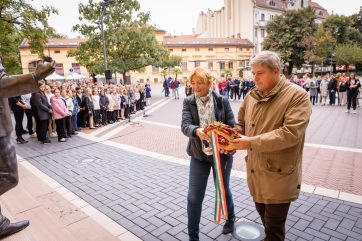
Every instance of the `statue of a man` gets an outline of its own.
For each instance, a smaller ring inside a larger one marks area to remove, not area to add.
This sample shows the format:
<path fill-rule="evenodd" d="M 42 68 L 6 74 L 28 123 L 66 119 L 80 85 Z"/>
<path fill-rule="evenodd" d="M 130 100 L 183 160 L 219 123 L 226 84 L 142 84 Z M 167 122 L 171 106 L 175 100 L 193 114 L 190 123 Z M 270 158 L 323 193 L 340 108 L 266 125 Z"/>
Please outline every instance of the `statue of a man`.
<path fill-rule="evenodd" d="M 38 91 L 38 81 L 43 79 L 54 72 L 56 63 L 51 57 L 44 57 L 42 61 L 38 65 L 35 71 L 29 74 L 6 76 L 4 68 L 2 64 L 2 60 L 0 55 L 0 195 L 15 187 L 18 183 L 18 172 L 16 154 L 14 145 L 10 137 L 13 129 L 11 121 L 10 111 L 7 98 L 21 95 Z M 29 225 L 29 221 L 26 220 L 15 223 L 11 223 L 8 219 L 1 214 L 1 206 L 0 209 L 0 239 L 6 236 L 20 231 L 24 229 Z"/>

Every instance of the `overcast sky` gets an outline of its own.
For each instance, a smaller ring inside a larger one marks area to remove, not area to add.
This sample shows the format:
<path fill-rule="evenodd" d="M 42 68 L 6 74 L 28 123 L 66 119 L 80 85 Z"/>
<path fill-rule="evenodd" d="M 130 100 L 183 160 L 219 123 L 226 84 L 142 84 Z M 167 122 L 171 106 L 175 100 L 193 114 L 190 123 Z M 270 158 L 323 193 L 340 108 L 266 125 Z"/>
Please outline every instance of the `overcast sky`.
<path fill-rule="evenodd" d="M 179 35 L 182 34 L 192 34 L 192 28 L 196 26 L 197 19 L 200 12 L 202 11 L 206 12 L 209 8 L 214 11 L 220 9 L 224 4 L 224 0 L 139 0 L 142 11 L 149 11 L 151 14 L 151 24 L 155 24 L 159 28 L 164 30 L 168 33 Z M 43 5 L 51 5 L 59 10 L 59 15 L 52 15 L 49 20 L 50 25 L 56 29 L 58 33 L 65 34 L 69 37 L 75 37 L 80 34 L 71 31 L 73 25 L 79 22 L 78 3 L 87 3 L 89 0 L 35 0 L 31 2 L 35 7 L 39 7 Z M 348 16 L 358 12 L 362 4 L 362 0 L 313 0 L 332 13 L 342 14 Z M 248 0 L 239 0 L 243 2 Z"/>

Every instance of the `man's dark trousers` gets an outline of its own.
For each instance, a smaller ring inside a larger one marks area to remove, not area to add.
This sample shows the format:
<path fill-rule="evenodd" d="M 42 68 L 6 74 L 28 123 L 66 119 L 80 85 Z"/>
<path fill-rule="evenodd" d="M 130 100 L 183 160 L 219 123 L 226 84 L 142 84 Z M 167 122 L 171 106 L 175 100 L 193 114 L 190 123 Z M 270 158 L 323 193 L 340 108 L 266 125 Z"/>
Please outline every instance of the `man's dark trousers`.
<path fill-rule="evenodd" d="M 287 217 L 290 203 L 280 204 L 271 204 L 255 203 L 256 208 L 260 216 L 265 229 L 266 239 L 265 237 L 264 241 L 285 241 L 285 224 Z"/>

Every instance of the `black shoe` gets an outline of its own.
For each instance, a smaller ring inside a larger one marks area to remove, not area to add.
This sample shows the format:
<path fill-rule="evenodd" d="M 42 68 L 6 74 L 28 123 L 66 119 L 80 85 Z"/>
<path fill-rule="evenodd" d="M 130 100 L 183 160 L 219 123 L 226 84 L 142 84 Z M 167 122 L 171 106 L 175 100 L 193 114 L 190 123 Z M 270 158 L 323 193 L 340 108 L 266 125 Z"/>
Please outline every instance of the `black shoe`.
<path fill-rule="evenodd" d="M 46 141 L 41 141 L 40 144 L 50 144 L 51 142 L 51 140 L 44 140 Z"/>
<path fill-rule="evenodd" d="M 74 132 L 70 134 L 74 135 L 78 135 L 78 133 L 76 132 Z"/>
<path fill-rule="evenodd" d="M 227 220 L 224 225 L 223 228 L 222 232 L 223 234 L 227 234 L 233 232 L 234 230 L 234 223 L 235 223 L 234 219 L 230 220 Z"/>
<path fill-rule="evenodd" d="M 23 230 L 24 229 L 28 226 L 29 226 L 29 221 L 27 220 L 22 221 L 15 223 L 9 223 L 11 222 L 7 219 L 4 219 L 1 225 L 0 234 L 0 239 L 7 236 L 18 232 Z"/>
<path fill-rule="evenodd" d="M 27 141 L 26 141 L 21 137 L 17 137 L 16 142 L 19 144 L 25 144 L 29 142 Z"/>
<path fill-rule="evenodd" d="M 22 134 L 25 134 L 30 133 L 28 131 L 24 130 L 23 129 Z"/>
<path fill-rule="evenodd" d="M 66 135 L 65 134 L 64 138 L 70 138 L 70 136 Z"/>

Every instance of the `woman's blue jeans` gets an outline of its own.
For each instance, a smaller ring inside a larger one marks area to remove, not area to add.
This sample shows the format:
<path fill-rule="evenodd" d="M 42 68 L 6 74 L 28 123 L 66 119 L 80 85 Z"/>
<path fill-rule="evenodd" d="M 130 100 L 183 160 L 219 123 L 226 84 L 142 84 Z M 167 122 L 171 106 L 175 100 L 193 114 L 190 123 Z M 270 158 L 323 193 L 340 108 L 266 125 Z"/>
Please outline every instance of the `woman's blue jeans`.
<path fill-rule="evenodd" d="M 201 161 L 192 157 L 191 159 L 190 168 L 189 184 L 188 197 L 187 207 L 188 219 L 188 231 L 190 240 L 199 240 L 199 226 L 201 215 L 202 207 L 202 203 L 204 199 L 207 183 L 211 168 L 212 168 L 213 172 L 214 182 L 215 180 L 215 171 L 214 167 L 213 156 L 203 155 L 203 160 Z M 220 159 L 222 170 L 223 180 L 224 184 L 227 207 L 228 215 L 228 220 L 234 219 L 235 215 L 234 210 L 234 206 L 231 192 L 229 187 L 230 177 L 233 161 L 233 155 L 220 155 Z"/>

